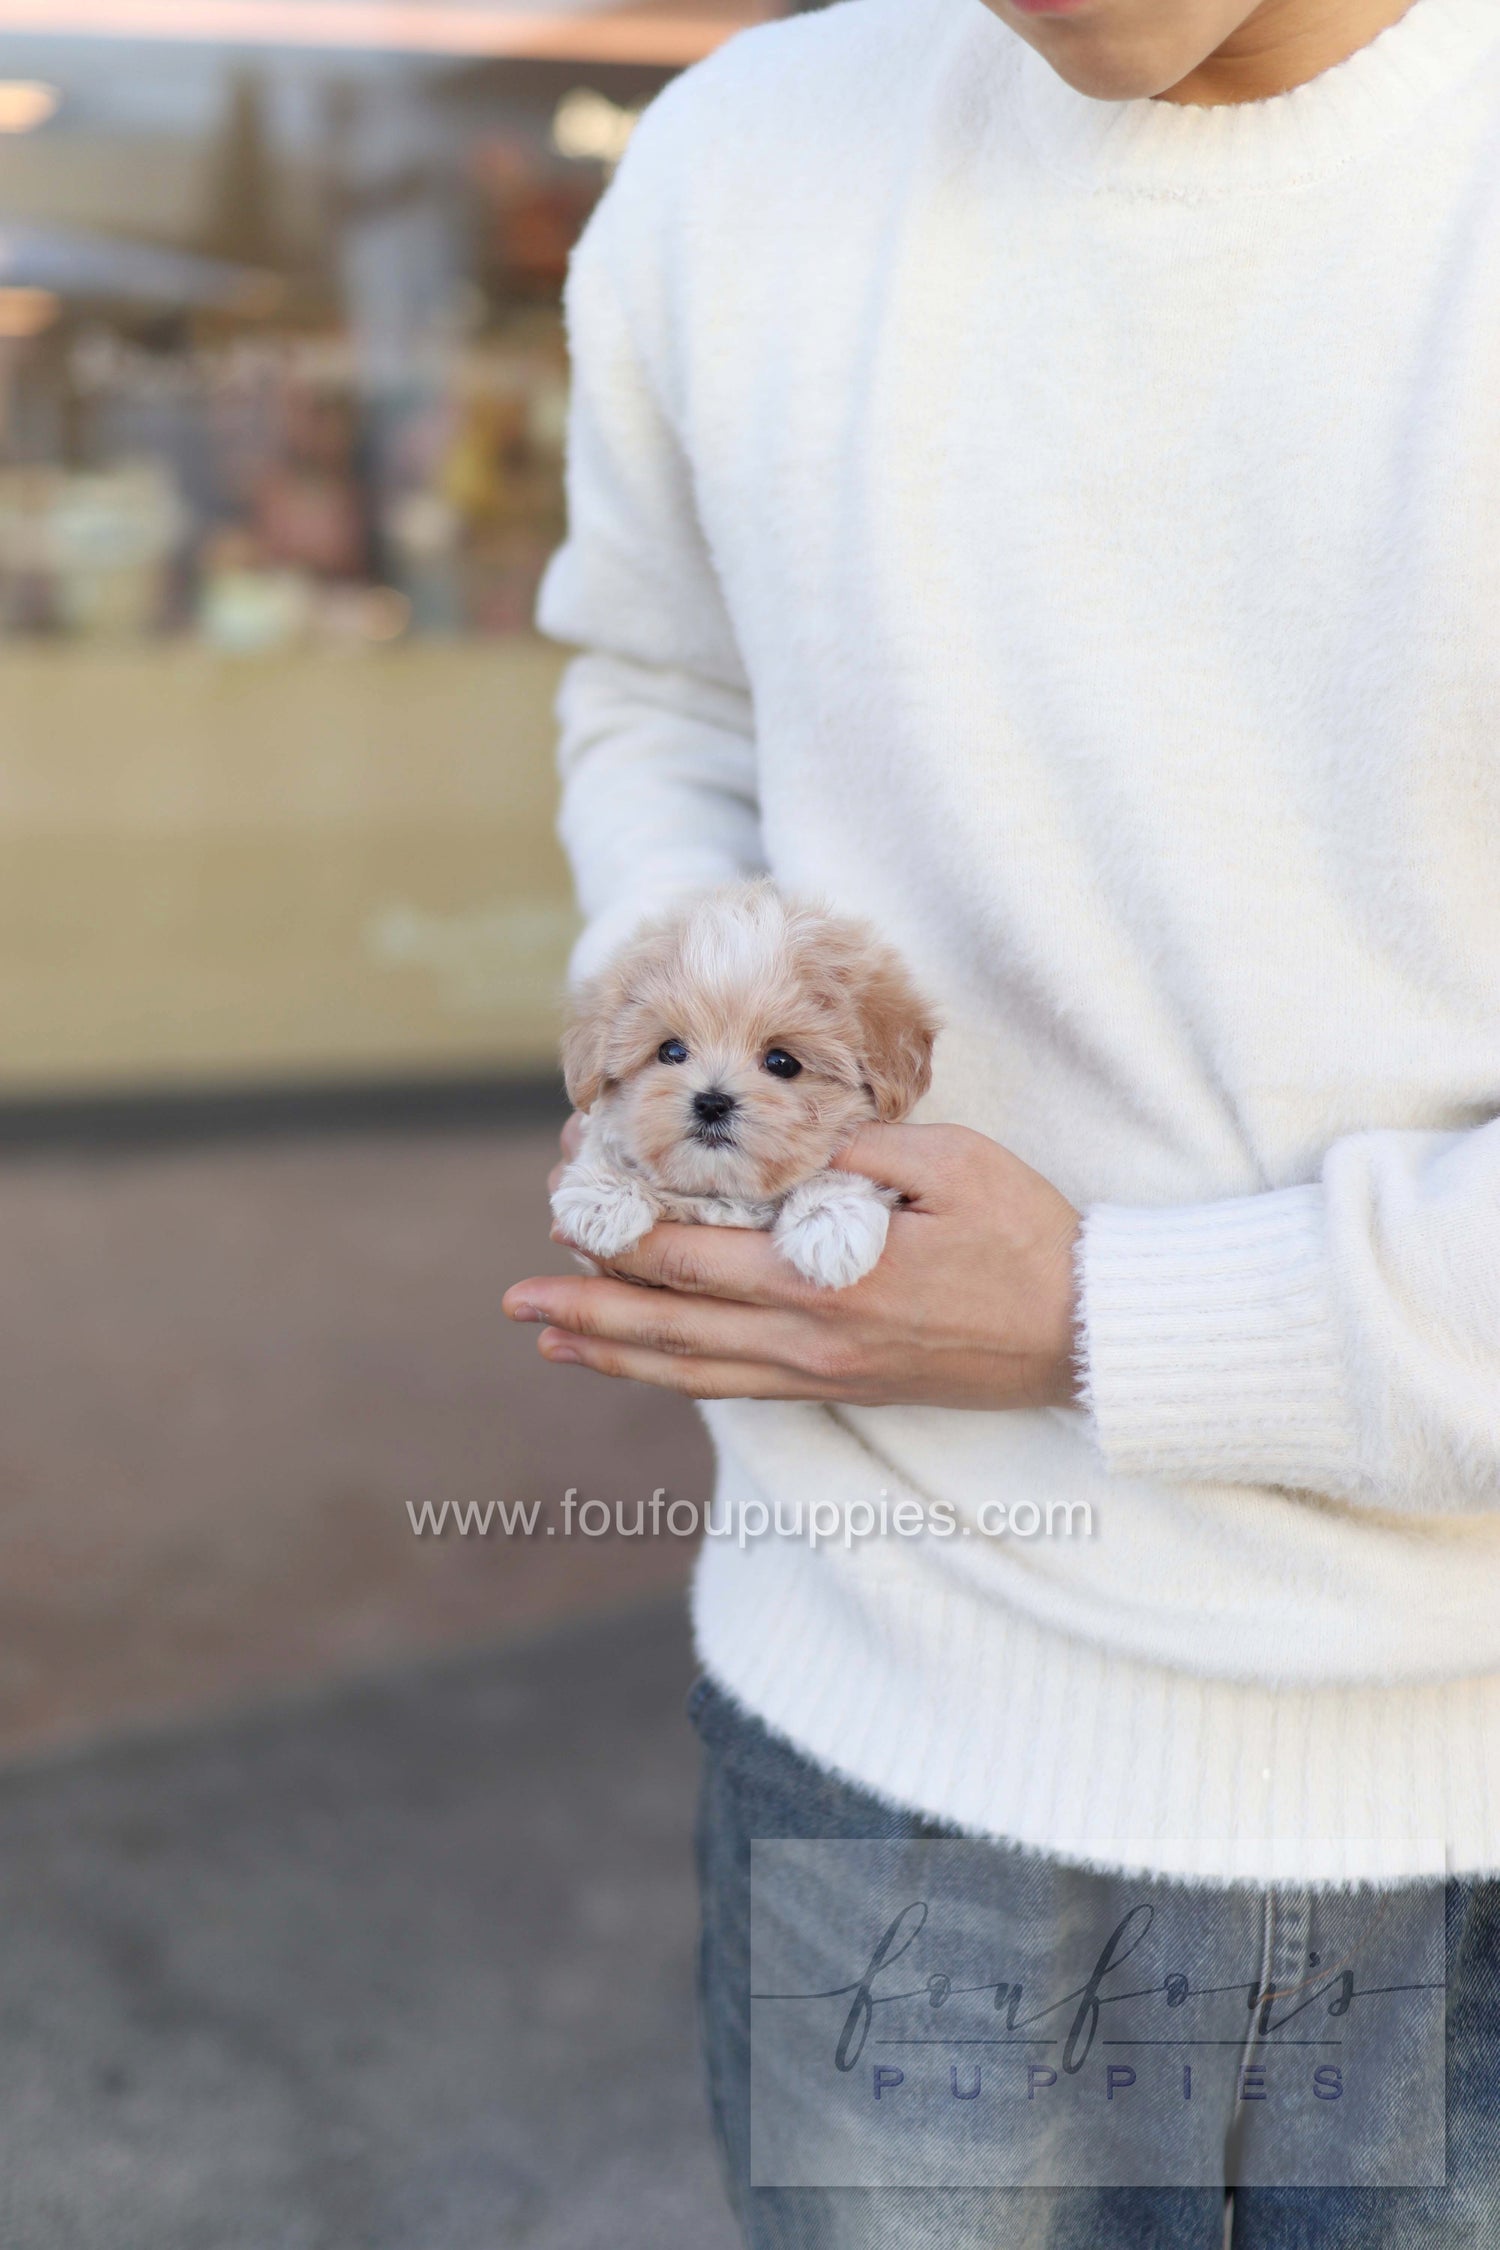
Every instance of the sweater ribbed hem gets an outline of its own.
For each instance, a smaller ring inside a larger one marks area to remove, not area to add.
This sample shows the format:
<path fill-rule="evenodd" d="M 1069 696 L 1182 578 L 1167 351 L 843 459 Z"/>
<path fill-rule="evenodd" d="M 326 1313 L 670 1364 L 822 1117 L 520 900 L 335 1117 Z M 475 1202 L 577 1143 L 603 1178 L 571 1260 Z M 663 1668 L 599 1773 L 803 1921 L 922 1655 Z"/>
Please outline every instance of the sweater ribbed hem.
<path fill-rule="evenodd" d="M 879 1551 L 810 1550 L 798 1541 L 765 1537 L 744 1549 L 711 1540 L 700 1559 L 693 1600 L 699 1658 L 718 1683 L 806 1756 L 878 1796 L 969 1832 L 1017 1843 L 1074 1863 L 1183 1879 L 1340 1885 L 1410 1881 L 1437 1873 L 1480 1874 L 1500 1870 L 1500 1675 L 1410 1687 L 1267 1688 L 1189 1676 L 1119 1658 L 984 1602 L 921 1567 L 909 1546 L 893 1570 Z M 731 1506 L 739 1493 L 729 1464 L 721 1489 Z"/>
<path fill-rule="evenodd" d="M 1355 1428 L 1329 1295 L 1323 1191 L 1315 1185 L 1180 1209 L 1097 1207 L 1087 1214 L 1078 1254 L 1083 1389 L 1101 1451 L 1112 1472 L 1170 1480 L 1265 1484 L 1350 1495 L 1358 1488 Z"/>

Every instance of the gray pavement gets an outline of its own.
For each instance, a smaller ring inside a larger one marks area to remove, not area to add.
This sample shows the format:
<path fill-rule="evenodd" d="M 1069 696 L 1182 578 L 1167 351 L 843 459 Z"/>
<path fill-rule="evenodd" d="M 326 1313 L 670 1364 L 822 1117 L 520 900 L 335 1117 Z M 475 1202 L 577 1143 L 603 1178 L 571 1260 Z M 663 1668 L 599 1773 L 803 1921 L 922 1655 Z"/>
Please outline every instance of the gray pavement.
<path fill-rule="evenodd" d="M 656 1488 L 701 1501 L 711 1478 L 706 1436 L 685 1400 L 541 1363 L 535 1333 L 504 1321 L 499 1300 L 507 1283 L 569 1262 L 549 1240 L 545 1181 L 556 1132 L 532 1124 L 510 1130 L 380 1132 L 12 1157 L 0 1171 L 0 1756 L 67 1744 L 365 1674 L 664 1593 L 683 1582 L 690 1557 L 681 1539 L 413 1538 L 407 1504 L 559 1503 L 567 1488 L 630 1510 Z"/>
<path fill-rule="evenodd" d="M 733 2241 L 700 2098 L 692 2016 L 690 1823 L 696 1752 L 680 1708 L 692 1667 L 676 1599 L 189 1731 L 128 1740 L 12 1771 L 0 1779 L 0 2242 L 6 2250 L 731 2250 Z"/>

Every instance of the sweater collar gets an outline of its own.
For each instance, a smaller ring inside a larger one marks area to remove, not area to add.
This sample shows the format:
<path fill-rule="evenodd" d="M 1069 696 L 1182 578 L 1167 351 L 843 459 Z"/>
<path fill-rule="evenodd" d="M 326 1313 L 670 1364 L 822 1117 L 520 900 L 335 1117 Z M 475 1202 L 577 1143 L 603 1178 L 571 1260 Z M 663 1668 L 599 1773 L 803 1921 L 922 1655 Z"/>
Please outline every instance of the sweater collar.
<path fill-rule="evenodd" d="M 1017 89 L 1028 138 L 1048 165 L 1092 186 L 1196 201 L 1229 192 L 1309 184 L 1358 161 L 1417 123 L 1426 109 L 1446 92 L 1457 92 L 1485 57 L 1500 54 L 1500 0 L 1415 0 L 1404 16 L 1344 62 L 1288 93 L 1258 102 L 1208 107 L 1153 100 L 1103 101 L 1080 94 L 1066 84 L 1034 50 L 1013 36 Z"/>

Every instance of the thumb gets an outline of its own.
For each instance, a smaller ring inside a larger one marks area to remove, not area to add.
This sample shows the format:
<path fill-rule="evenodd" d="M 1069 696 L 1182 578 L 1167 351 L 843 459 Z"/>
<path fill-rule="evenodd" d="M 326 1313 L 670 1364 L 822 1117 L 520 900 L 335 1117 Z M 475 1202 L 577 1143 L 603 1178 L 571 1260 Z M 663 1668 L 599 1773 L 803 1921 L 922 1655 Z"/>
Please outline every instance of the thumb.
<path fill-rule="evenodd" d="M 862 1125 L 831 1161 L 833 1167 L 857 1172 L 902 1195 L 909 1203 L 931 1207 L 947 1171 L 937 1139 L 945 1130 L 939 1126 L 872 1124 Z"/>

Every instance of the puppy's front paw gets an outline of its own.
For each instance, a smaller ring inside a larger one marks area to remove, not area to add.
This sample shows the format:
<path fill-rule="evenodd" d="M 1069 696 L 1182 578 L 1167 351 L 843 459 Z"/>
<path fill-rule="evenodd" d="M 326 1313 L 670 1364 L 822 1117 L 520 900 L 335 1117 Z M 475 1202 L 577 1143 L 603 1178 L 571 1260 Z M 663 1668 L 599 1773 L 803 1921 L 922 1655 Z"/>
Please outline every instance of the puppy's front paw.
<path fill-rule="evenodd" d="M 876 1266 L 886 1243 L 889 1211 L 870 1182 L 855 1174 L 821 1174 L 792 1192 L 782 1207 L 772 1231 L 779 1249 L 799 1273 L 817 1286 L 835 1289 L 850 1286 Z"/>
<path fill-rule="evenodd" d="M 653 1227 L 657 1215 L 652 1201 L 632 1182 L 583 1162 L 575 1162 L 566 1169 L 551 1199 L 552 1214 L 558 1226 L 571 1243 L 594 1259 L 608 1260 L 633 1247 Z"/>

